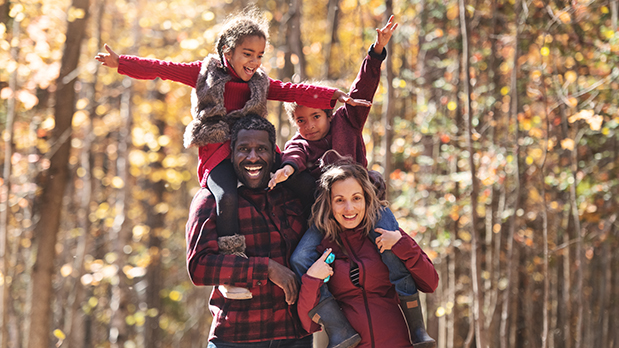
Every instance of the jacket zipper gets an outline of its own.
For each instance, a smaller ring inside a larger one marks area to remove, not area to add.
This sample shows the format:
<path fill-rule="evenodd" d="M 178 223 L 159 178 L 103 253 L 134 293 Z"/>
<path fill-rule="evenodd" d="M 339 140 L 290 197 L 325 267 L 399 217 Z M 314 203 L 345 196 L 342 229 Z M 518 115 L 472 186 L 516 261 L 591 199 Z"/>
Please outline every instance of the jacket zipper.
<path fill-rule="evenodd" d="M 371 342 L 371 348 L 375 348 L 376 346 L 370 310 L 369 309 L 368 300 L 367 296 L 366 291 L 363 286 L 359 286 L 362 292 L 366 313 L 368 319 L 368 323 Z M 363 272 L 360 271 L 360 285 L 365 283 L 365 268 L 363 263 L 356 257 L 352 251 L 352 249 L 348 240 L 348 236 L 346 236 L 345 240 L 349 250 L 350 250 L 350 257 L 354 259 L 354 260 L 360 268 L 363 268 Z"/>

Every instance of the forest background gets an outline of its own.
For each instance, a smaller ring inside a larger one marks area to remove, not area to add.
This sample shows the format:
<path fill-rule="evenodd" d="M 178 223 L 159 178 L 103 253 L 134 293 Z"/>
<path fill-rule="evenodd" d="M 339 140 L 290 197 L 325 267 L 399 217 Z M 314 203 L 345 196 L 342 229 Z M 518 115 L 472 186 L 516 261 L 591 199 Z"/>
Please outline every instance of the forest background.
<path fill-rule="evenodd" d="M 619 69 L 618 0 L 319 0 L 255 1 L 271 22 L 271 39 L 262 65 L 271 77 L 286 81 L 321 80 L 347 91 L 378 28 L 393 14 L 400 25 L 392 38 L 382 80 L 364 133 L 371 168 L 382 172 L 389 184 L 391 206 L 404 230 L 412 234 L 433 260 L 442 280 L 436 292 L 423 297 L 428 330 L 441 347 L 619 347 L 619 264 L 617 212 L 619 205 L 619 120 Z M 170 81 L 135 81 L 99 65 L 93 58 L 107 42 L 119 53 L 185 62 L 199 60 L 211 52 L 224 18 L 248 5 L 250 1 L 130 0 L 4 0 L 0 4 L 0 116 L 2 131 L 0 214 L 0 347 L 206 347 L 210 317 L 206 303 L 210 289 L 192 286 L 186 272 L 184 230 L 190 201 L 197 188 L 195 150 L 182 149 L 182 133 L 190 118 L 190 88 Z M 280 147 L 294 133 L 279 103 L 269 102 L 269 119 L 277 126 Z"/>

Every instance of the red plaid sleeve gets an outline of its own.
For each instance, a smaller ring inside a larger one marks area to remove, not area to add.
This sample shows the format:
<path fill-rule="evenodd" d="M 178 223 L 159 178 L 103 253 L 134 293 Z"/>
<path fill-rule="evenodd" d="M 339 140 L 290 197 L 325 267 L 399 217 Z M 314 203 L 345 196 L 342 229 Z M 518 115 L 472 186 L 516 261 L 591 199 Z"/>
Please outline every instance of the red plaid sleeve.
<path fill-rule="evenodd" d="M 213 316 L 211 338 L 216 337 L 229 342 L 259 342 L 269 340 L 300 338 L 308 334 L 301 326 L 295 307 L 286 304 L 284 291 L 268 279 L 268 262 L 269 258 L 289 268 L 289 258 L 306 227 L 300 202 L 285 189 L 276 187 L 273 191 L 254 191 L 243 188 L 239 189 L 239 232 L 246 237 L 246 258 L 227 255 L 219 255 L 217 245 L 215 202 L 207 189 L 201 189 L 195 196 L 190 209 L 190 214 L 186 229 L 188 271 L 193 282 L 197 285 L 229 284 L 249 288 L 252 294 L 252 300 L 228 300 L 215 288 L 211 294 L 209 308 Z"/>
<path fill-rule="evenodd" d="M 201 188 L 194 197 L 190 207 L 190 214 L 186 228 L 187 252 L 187 259 L 188 271 L 192 281 L 196 285 L 218 285 L 223 284 L 250 288 L 266 282 L 268 278 L 268 257 L 251 257 L 247 259 L 232 255 L 219 254 L 217 243 L 216 220 L 216 208 L 215 201 L 207 189 Z"/>

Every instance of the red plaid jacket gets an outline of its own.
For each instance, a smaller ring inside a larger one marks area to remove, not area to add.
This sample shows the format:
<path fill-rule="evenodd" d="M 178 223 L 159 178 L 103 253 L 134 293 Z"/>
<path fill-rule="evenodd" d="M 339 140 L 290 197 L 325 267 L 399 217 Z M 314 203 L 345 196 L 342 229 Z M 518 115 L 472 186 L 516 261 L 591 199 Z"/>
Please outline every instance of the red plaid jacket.
<path fill-rule="evenodd" d="M 232 342 L 254 342 L 270 340 L 299 338 L 308 334 L 302 327 L 297 314 L 296 305 L 288 307 L 283 290 L 268 279 L 268 262 L 269 258 L 287 267 L 292 252 L 306 229 L 306 221 L 303 215 L 300 201 L 281 185 L 270 191 L 256 191 L 243 187 L 239 187 L 239 219 L 240 233 L 246 236 L 246 252 L 248 259 L 236 256 L 219 254 L 217 242 L 215 201 L 208 190 L 203 188 L 195 195 L 190 208 L 190 214 L 186 229 L 188 271 L 194 285 L 213 285 L 224 284 L 249 288 L 253 296 L 252 300 L 226 300 L 215 287 L 211 294 L 209 307 L 213 316 L 210 337 Z"/>

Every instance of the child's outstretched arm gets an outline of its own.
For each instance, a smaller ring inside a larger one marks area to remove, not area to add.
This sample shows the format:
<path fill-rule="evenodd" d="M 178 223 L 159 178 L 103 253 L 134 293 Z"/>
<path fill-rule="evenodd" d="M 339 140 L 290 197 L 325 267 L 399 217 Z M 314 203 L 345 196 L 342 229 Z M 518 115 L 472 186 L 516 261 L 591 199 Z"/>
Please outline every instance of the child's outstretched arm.
<path fill-rule="evenodd" d="M 277 184 L 287 180 L 294 172 L 295 170 L 291 165 L 287 164 L 281 168 L 276 171 L 272 176 L 271 179 L 268 184 L 269 189 L 273 189 Z"/>
<path fill-rule="evenodd" d="M 332 100 L 336 100 L 343 103 L 353 106 L 360 106 L 371 107 L 372 103 L 372 102 L 366 100 L 360 99 L 355 99 L 351 98 L 348 94 L 340 90 L 336 90 L 333 95 L 333 96 Z"/>
<path fill-rule="evenodd" d="M 119 64 L 119 55 L 114 52 L 107 44 L 104 44 L 104 48 L 106 49 L 108 53 L 103 53 L 99 52 L 95 58 L 97 60 L 102 63 L 103 66 L 106 66 L 112 68 L 118 68 Z"/>
<path fill-rule="evenodd" d="M 389 42 L 393 33 L 398 26 L 398 23 L 393 23 L 394 17 L 392 14 L 389 19 L 387 24 L 381 29 L 376 28 L 377 36 L 374 46 L 374 52 L 378 54 L 382 53 L 383 49 Z"/>
<path fill-rule="evenodd" d="M 117 68 L 118 73 L 132 78 L 144 80 L 153 80 L 157 78 L 178 82 L 194 88 L 201 69 L 202 62 L 198 61 L 187 63 L 178 63 L 160 60 L 127 55 L 119 55 L 112 50 L 106 43 L 103 48 L 109 53 L 98 53 L 95 57 L 96 60 L 102 63 L 102 65 L 112 68 Z"/>

